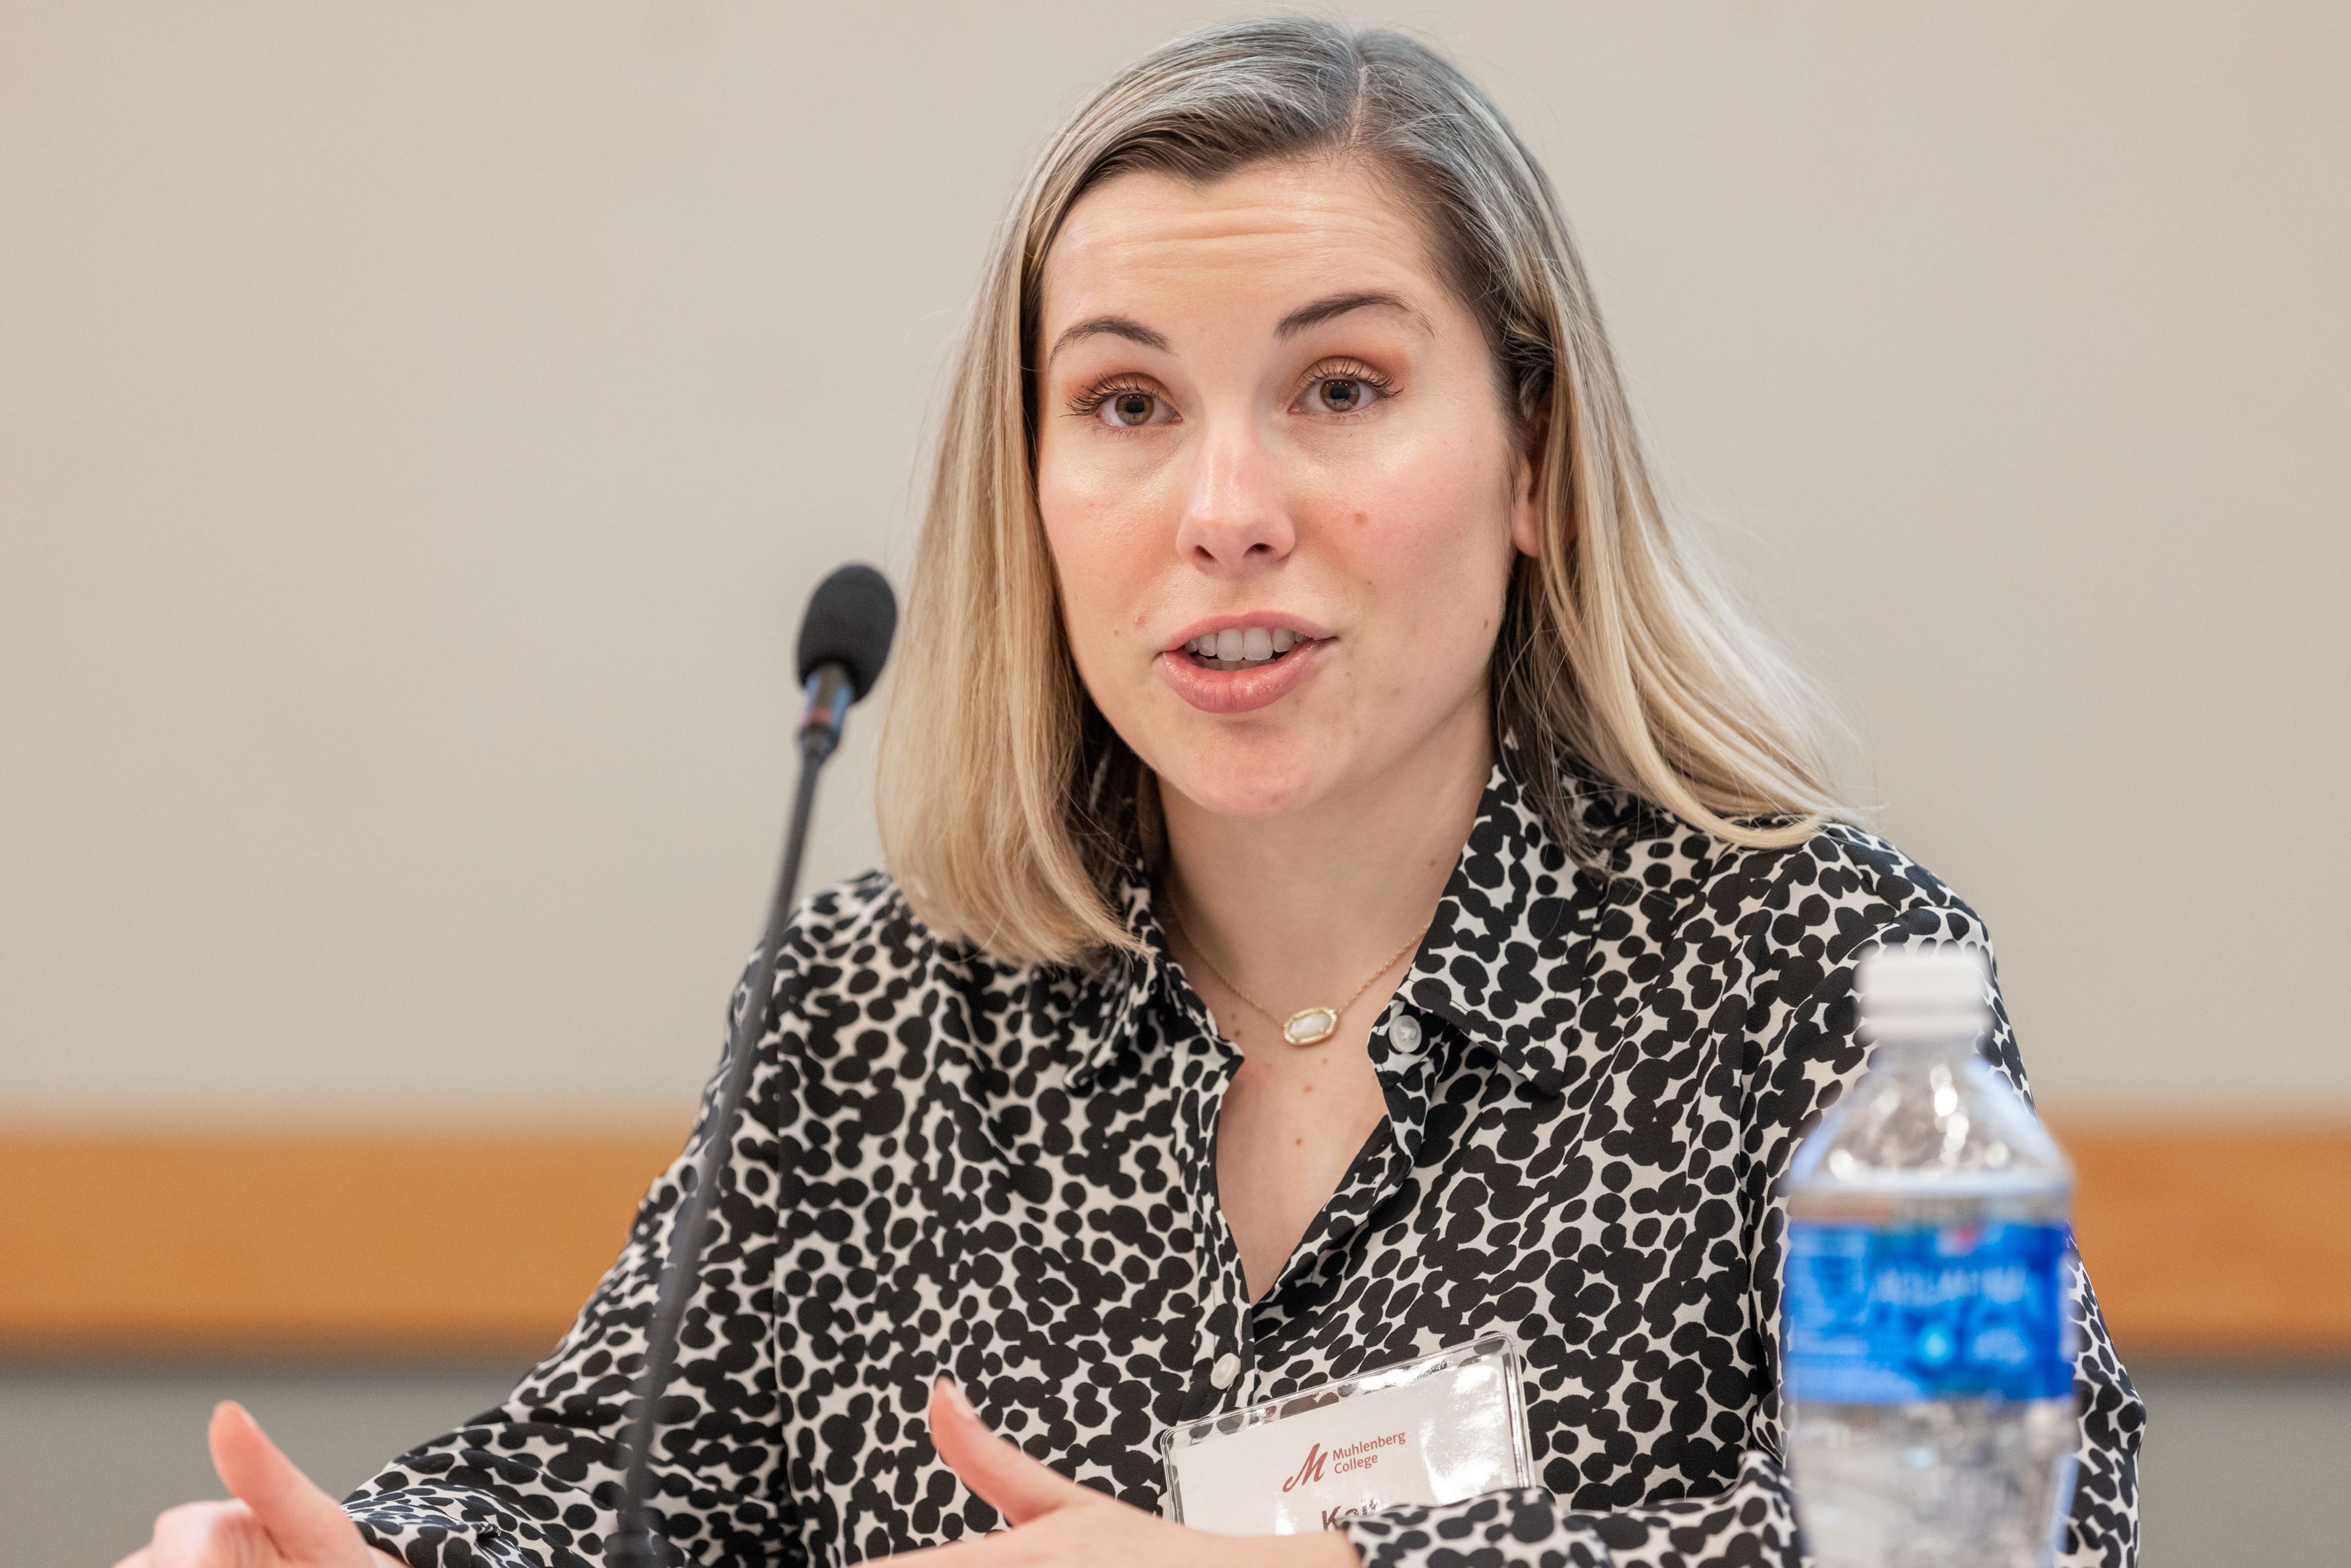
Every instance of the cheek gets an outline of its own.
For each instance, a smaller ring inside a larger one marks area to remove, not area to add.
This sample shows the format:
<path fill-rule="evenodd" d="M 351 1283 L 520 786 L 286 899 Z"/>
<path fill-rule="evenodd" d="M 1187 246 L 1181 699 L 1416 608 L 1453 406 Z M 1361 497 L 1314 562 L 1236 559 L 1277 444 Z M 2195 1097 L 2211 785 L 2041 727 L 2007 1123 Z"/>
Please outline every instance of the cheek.
<path fill-rule="evenodd" d="M 1039 511 L 1057 556 L 1106 555 L 1114 548 L 1113 538 L 1122 526 L 1117 502 L 1121 490 L 1099 463 L 1088 463 L 1081 443 L 1078 451 L 1068 451 L 1049 434 L 1039 450 L 1037 486 Z"/>
<path fill-rule="evenodd" d="M 1132 506 L 1122 506 L 1115 486 L 1087 484 L 1087 476 L 1040 455 L 1039 509 L 1060 589 L 1069 640 L 1082 674 L 1092 678 L 1095 653 L 1116 643 L 1134 631 L 1146 559 Z"/>
<path fill-rule="evenodd" d="M 1428 444 L 1392 465 L 1370 492 L 1371 511 L 1355 511 L 1353 530 L 1364 566 L 1377 570 L 1395 590 L 1426 601 L 1432 614 L 1444 613 L 1464 631 L 1474 631 L 1479 620 L 1497 615 L 1515 549 L 1511 535 L 1513 500 L 1508 472 L 1473 442 L 1446 441 Z"/>

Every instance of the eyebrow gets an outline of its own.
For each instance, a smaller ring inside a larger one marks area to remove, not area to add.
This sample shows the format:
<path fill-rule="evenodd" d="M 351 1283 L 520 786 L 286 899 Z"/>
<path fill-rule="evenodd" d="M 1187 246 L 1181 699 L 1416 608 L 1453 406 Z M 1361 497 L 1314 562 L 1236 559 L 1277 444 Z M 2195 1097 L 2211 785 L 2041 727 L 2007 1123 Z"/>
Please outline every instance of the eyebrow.
<path fill-rule="evenodd" d="M 1311 328 L 1358 309 L 1386 308 L 1409 317 L 1426 333 L 1435 329 L 1424 315 L 1397 296 L 1381 291 L 1332 296 L 1301 307 L 1283 318 L 1275 329 L 1276 339 L 1286 340 Z M 1069 345 L 1092 336 L 1114 336 L 1158 351 L 1169 351 L 1170 344 L 1166 337 L 1127 316 L 1104 315 L 1076 323 L 1059 335 L 1047 357 L 1049 362 Z"/>
<path fill-rule="evenodd" d="M 1077 323 L 1060 334 L 1048 356 L 1048 362 L 1071 343 L 1089 337 L 1102 335 L 1115 336 L 1159 351 L 1166 351 L 1171 345 L 1164 336 L 1131 318 L 1114 315 L 1104 315 Z"/>
<path fill-rule="evenodd" d="M 1276 328 L 1276 338 L 1285 340 L 1311 328 L 1360 308 L 1389 308 L 1409 317 L 1425 333 L 1435 330 L 1426 317 L 1397 296 L 1381 291 L 1332 296 L 1303 306 L 1287 315 Z"/>

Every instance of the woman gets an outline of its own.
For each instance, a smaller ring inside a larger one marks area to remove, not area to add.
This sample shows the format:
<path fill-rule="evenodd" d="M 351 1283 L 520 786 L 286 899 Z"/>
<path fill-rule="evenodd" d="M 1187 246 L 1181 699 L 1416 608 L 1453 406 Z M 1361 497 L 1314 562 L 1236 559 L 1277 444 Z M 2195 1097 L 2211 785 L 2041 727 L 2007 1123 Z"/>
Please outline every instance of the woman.
<path fill-rule="evenodd" d="M 893 868 L 816 896 L 797 920 L 664 1427 L 657 1502 L 691 1562 L 855 1561 L 939 1546 L 938 1564 L 1290 1563 L 1796 1561 L 1775 1391 L 1781 1173 L 1800 1134 L 1862 1067 L 1850 1000 L 1855 958 L 1876 943 L 1985 941 L 1976 916 L 1923 869 L 1833 816 L 1796 685 L 1717 597 L 1654 497 L 1589 291 L 1546 180 L 1488 101 L 1437 57 L 1396 37 L 1291 19 L 1217 28 L 1155 52 L 1083 107 L 1039 161 L 987 275 L 947 412 L 881 779 Z M 618 1489 L 612 1461 L 677 1179 L 674 1169 L 572 1333 L 503 1407 L 401 1458 L 340 1507 L 301 1480 L 233 1406 L 215 1418 L 214 1452 L 240 1501 L 174 1511 L 138 1563 L 599 1562 Z M 1213 1539 L 1163 1519 L 1158 1430 L 1446 1347 L 1499 1328 L 1526 1343 L 1535 1486 L 1446 1507 L 1387 1509 L 1302 1536 Z M 2065 1562 L 2132 1562 L 2138 1407 L 2081 1281 L 2081 1464 Z M 2003 1015 L 1997 1052 L 2022 1081 Z"/>

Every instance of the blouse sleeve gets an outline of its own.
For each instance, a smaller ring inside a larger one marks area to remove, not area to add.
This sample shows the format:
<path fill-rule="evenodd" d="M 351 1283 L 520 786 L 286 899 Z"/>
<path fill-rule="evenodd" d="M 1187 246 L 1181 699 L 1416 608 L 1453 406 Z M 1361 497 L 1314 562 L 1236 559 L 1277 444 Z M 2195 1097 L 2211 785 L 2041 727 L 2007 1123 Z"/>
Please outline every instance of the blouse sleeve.
<path fill-rule="evenodd" d="M 590 1568 L 603 1562 L 603 1542 L 614 1528 L 622 1480 L 614 1452 L 631 1405 L 673 1213 L 692 1184 L 718 1090 L 714 1082 L 689 1146 L 653 1185 L 639 1210 L 625 1248 L 551 1357 L 530 1372 L 504 1404 L 395 1459 L 343 1502 L 369 1543 L 418 1568 Z M 779 1364 L 791 1367 L 775 1299 L 780 1194 L 772 1115 L 762 1112 L 763 1084 L 772 1088 L 773 1055 L 758 1066 L 706 1234 L 698 1284 L 684 1320 L 678 1371 L 661 1406 L 652 1504 L 665 1516 L 664 1531 L 695 1563 L 769 1564 L 805 1563 L 778 1434 Z"/>
<path fill-rule="evenodd" d="M 1838 961 L 1786 1019 L 1750 1071 L 1750 1149 L 1757 1155 L 1744 1188 L 1753 1272 L 1750 1291 L 1764 1360 L 1737 1481 L 1724 1493 L 1605 1511 L 1576 1511 L 1540 1487 L 1497 1491 L 1455 1504 L 1394 1508 L 1348 1521 L 1341 1527 L 1366 1564 L 1378 1568 L 1686 1568 L 1714 1564 L 1802 1565 L 1792 1484 L 1783 1465 L 1778 1395 L 1780 1246 L 1786 1214 L 1776 1186 L 1802 1135 L 1859 1071 L 1865 1053 L 1854 1038 L 1853 979 L 1860 953 L 1881 941 L 1928 938 L 1987 946 L 1979 920 L 1963 909 L 1913 909 L 1896 925 L 1831 953 Z M 2059 1562 L 2063 1568 L 2130 1568 L 2137 1561 L 2137 1463 L 2145 1410 L 2116 1356 L 2085 1272 L 2076 1266 L 2070 1281 L 2071 1309 L 2079 1334 L 2074 1382 L 2079 1422 L 2074 1495 Z M 2022 1068 L 1995 983 L 1992 1049 L 2001 1070 L 2024 1092 Z"/>

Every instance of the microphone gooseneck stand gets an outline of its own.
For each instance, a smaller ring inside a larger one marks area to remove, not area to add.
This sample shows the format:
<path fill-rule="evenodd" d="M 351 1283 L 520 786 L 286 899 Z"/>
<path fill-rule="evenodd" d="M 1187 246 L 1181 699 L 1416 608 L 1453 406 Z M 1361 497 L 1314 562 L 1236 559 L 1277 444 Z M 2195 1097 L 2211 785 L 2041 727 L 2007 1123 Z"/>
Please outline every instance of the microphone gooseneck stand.
<path fill-rule="evenodd" d="M 682 1324 L 697 1283 L 704 1236 L 750 1085 L 758 1046 L 773 1010 L 774 978 L 798 884 L 804 844 L 820 771 L 839 743 L 848 707 L 871 687 L 883 660 L 895 619 L 887 586 L 870 568 L 844 568 L 820 588 L 803 627 L 800 653 L 807 698 L 799 727 L 800 766 L 782 862 L 759 947 L 729 1032 L 726 1077 L 706 1124 L 705 1140 L 671 1230 L 632 1412 L 622 1440 L 626 1461 L 618 1529 L 605 1549 L 608 1568 L 665 1568 L 670 1557 L 647 1503 L 660 1406 L 675 1369 Z M 838 622 L 844 593 L 833 591 L 854 573 L 864 577 L 847 585 L 867 600 L 849 607 L 862 622 L 845 648 L 821 647 L 810 669 L 812 632 L 821 643 L 829 609 Z M 879 585 L 881 625 L 873 626 L 872 585 Z"/>

